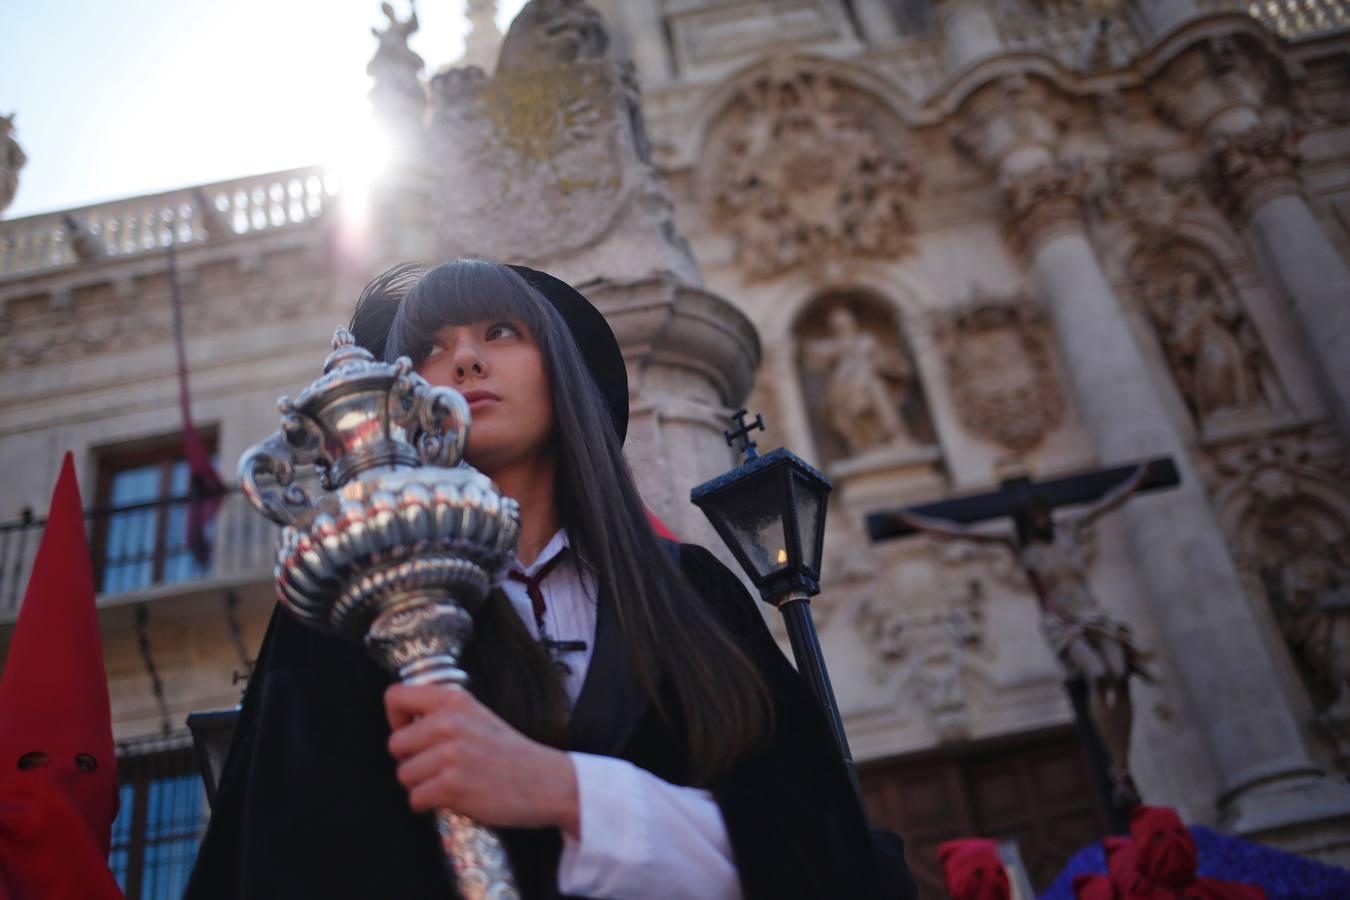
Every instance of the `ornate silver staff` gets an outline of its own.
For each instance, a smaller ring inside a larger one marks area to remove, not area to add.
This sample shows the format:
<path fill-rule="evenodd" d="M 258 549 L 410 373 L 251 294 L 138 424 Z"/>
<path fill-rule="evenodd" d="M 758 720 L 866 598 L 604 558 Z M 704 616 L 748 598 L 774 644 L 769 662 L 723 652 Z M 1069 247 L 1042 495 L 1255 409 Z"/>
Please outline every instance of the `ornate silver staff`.
<path fill-rule="evenodd" d="M 469 431 L 470 411 L 459 392 L 432 386 L 414 372 L 408 357 L 390 364 L 377 361 L 343 328 L 338 328 L 322 375 L 294 400 L 280 398 L 281 429 L 240 457 L 239 481 L 247 498 L 262 514 L 284 526 L 275 569 L 279 598 L 292 615 L 312 627 L 363 641 L 374 659 L 407 684 L 437 684 L 461 690 L 468 680 L 458 661 L 473 628 L 472 614 L 516 552 L 520 508 L 487 477 L 461 462 Z M 493 832 L 450 810 L 439 810 L 435 820 L 453 877 L 466 900 L 506 900 L 519 896 L 505 851 Z M 319 490 L 309 492 L 296 482 L 296 467 L 313 464 L 319 474 Z"/>

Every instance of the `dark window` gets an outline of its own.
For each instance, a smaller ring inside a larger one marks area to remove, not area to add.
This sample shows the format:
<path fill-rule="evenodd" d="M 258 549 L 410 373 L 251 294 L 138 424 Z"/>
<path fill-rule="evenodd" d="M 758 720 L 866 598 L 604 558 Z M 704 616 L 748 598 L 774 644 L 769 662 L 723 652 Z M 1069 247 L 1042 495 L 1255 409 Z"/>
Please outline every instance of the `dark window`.
<path fill-rule="evenodd" d="M 178 440 L 168 440 L 148 447 L 105 453 L 102 457 L 99 482 L 98 509 L 94 521 L 95 556 L 100 593 L 117 593 L 151 586 L 200 579 L 211 573 L 211 561 L 198 559 L 189 544 L 188 525 L 192 500 L 189 471 Z M 215 526 L 213 520 L 204 527 L 204 543 L 210 547 Z M 204 435 L 209 450 L 214 450 L 214 440 Z"/>
<path fill-rule="evenodd" d="M 113 828 L 109 864 L 128 900 L 155 900 L 182 897 L 207 820 L 205 795 L 190 746 L 175 746 L 168 750 L 149 745 L 142 750 L 123 751 L 119 757 L 120 807 Z"/>

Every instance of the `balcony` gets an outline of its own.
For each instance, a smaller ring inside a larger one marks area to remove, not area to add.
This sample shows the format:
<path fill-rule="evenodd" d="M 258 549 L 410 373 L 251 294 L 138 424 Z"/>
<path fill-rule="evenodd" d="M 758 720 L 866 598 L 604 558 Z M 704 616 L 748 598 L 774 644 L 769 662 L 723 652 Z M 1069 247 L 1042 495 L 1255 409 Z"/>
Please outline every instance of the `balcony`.
<path fill-rule="evenodd" d="M 181 246 L 227 237 L 244 236 L 304 227 L 321 218 L 338 192 L 337 179 L 320 167 L 305 167 L 73 209 L 0 222 L 0 280 L 73 265 L 85 261 L 160 251 L 170 243 Z"/>
<path fill-rule="evenodd" d="M 205 532 L 209 553 L 200 561 L 189 546 L 187 525 L 192 497 L 182 496 L 88 510 L 85 514 L 100 607 L 122 605 L 219 587 L 270 582 L 279 528 L 259 515 L 236 488 L 230 488 Z M 29 516 L 0 526 L 0 624 L 13 622 L 17 616 L 46 519 Z"/>

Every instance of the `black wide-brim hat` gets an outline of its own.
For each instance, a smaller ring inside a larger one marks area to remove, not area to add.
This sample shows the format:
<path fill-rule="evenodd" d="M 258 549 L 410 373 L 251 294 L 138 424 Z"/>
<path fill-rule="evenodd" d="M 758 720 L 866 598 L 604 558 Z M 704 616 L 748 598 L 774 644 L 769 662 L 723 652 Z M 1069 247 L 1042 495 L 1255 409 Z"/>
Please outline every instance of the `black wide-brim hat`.
<path fill-rule="evenodd" d="M 621 444 L 625 440 L 629 417 L 627 370 L 619 344 L 604 315 L 571 285 L 547 273 L 521 265 L 508 265 L 558 312 L 576 342 L 583 360 L 608 410 Z M 387 337 L 403 297 L 423 273 L 416 264 L 403 264 L 383 273 L 368 285 L 357 305 L 350 326 L 357 343 L 379 357 L 383 355 Z"/>
<path fill-rule="evenodd" d="M 567 283 L 547 273 L 521 265 L 508 265 L 558 311 L 575 340 L 584 362 L 606 405 L 621 444 L 626 437 L 629 415 L 627 370 L 619 343 L 603 314 L 578 291 Z"/>

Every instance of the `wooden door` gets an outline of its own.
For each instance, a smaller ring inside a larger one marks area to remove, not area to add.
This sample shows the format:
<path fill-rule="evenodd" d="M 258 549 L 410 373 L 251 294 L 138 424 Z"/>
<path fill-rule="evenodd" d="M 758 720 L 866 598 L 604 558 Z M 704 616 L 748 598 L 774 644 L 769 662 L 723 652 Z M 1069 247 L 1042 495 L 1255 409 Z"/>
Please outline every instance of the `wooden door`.
<path fill-rule="evenodd" d="M 1105 835 L 1106 820 L 1091 779 L 1086 756 L 1072 729 L 1061 729 L 866 765 L 860 772 L 865 801 L 874 825 L 895 829 L 905 840 L 907 857 L 923 899 L 943 900 L 946 896 L 937 855 L 938 844 L 949 839 L 972 836 L 1018 840 L 1019 850 L 1036 890 L 1044 890 L 1076 849 Z"/>

